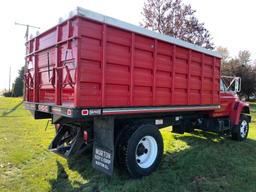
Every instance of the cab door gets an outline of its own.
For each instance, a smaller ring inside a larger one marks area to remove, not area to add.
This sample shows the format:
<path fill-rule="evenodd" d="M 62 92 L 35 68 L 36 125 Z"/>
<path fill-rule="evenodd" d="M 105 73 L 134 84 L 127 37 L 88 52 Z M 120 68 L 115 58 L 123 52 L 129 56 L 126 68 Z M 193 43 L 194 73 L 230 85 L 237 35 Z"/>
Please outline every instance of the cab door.
<path fill-rule="evenodd" d="M 234 102 L 238 99 L 237 95 L 232 91 L 228 90 L 227 89 L 222 79 L 220 82 L 220 109 L 219 109 L 214 112 L 214 116 L 229 116 L 231 112 Z"/>

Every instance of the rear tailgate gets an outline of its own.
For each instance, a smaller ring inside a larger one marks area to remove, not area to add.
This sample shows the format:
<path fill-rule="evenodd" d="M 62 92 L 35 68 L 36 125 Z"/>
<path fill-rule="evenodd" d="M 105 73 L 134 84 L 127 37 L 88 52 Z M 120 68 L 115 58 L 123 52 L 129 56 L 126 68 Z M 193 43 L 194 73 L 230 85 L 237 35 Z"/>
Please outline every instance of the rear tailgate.
<path fill-rule="evenodd" d="M 25 100 L 29 102 L 44 103 L 46 104 L 57 105 L 74 106 L 74 96 L 76 80 L 75 69 L 76 71 L 77 51 L 77 41 L 75 18 L 67 21 L 45 32 L 31 40 L 27 44 L 27 49 L 25 77 Z"/>

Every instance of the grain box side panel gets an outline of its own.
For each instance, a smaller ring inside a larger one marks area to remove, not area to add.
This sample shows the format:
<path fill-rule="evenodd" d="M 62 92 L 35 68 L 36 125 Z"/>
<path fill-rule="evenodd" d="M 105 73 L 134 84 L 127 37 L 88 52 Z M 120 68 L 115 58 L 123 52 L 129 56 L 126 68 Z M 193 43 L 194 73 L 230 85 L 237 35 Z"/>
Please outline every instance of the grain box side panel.
<path fill-rule="evenodd" d="M 102 24 L 93 22 L 83 19 L 80 20 L 79 30 L 81 38 L 80 41 L 80 51 L 79 49 L 80 56 L 80 60 L 78 64 L 80 70 L 78 71 L 80 84 L 80 89 L 79 93 L 80 101 L 80 105 L 86 107 L 101 107 L 102 105 L 101 95 L 102 93 L 102 47 Z"/>
<path fill-rule="evenodd" d="M 173 50 L 173 46 L 170 44 L 165 42 L 159 41 L 158 40 L 157 46 L 156 71 L 155 76 L 156 74 L 156 90 L 155 88 L 156 94 L 155 92 L 156 97 L 155 104 L 156 106 L 161 105 L 170 105 L 172 101 L 171 102 L 172 94 L 172 78 L 173 64 L 173 56 L 172 54 Z"/>
<path fill-rule="evenodd" d="M 215 58 L 214 65 L 214 84 L 213 88 L 214 86 L 213 99 L 213 104 L 219 104 L 220 102 L 220 77 L 221 79 L 220 75 L 221 59 L 219 58 Z"/>
<path fill-rule="evenodd" d="M 190 74 L 191 75 L 190 82 L 190 93 L 189 91 L 190 104 L 195 105 L 200 105 L 201 103 L 201 98 L 200 100 L 201 94 L 201 88 L 202 80 L 201 76 L 202 70 L 202 59 L 201 61 L 202 54 L 194 51 L 192 51 L 191 56 Z"/>
<path fill-rule="evenodd" d="M 153 77 L 154 49 L 154 39 L 136 34 L 135 37 L 134 58 L 134 71 L 133 69 L 134 76 L 133 74 L 134 80 L 134 92 L 133 97 L 134 105 L 137 106 L 152 106 L 153 104 Z"/>
<path fill-rule="evenodd" d="M 178 46 L 174 49 L 174 45 L 163 41 L 131 32 L 115 27 L 105 25 L 101 23 L 83 19 L 81 27 L 81 40 L 80 69 L 79 73 L 81 86 L 80 101 L 81 99 L 81 106 L 96 107 L 149 106 L 193 105 L 202 105 L 219 104 L 220 59 L 207 55 L 203 53 Z"/>
<path fill-rule="evenodd" d="M 203 66 L 204 64 L 203 71 L 203 81 L 202 98 L 202 104 L 213 104 L 213 86 L 212 88 L 213 82 L 213 70 L 214 62 L 213 57 L 206 55 L 204 57 L 204 61 Z"/>
<path fill-rule="evenodd" d="M 105 106 L 130 106 L 130 84 L 131 62 L 131 43 L 132 33 L 124 31 L 120 29 L 109 26 L 107 26 L 106 33 L 106 57 L 105 80 Z"/>
<path fill-rule="evenodd" d="M 175 61 L 174 65 L 175 65 L 174 87 L 174 99 L 172 104 L 175 105 L 188 105 L 187 101 L 188 95 L 188 69 L 189 71 L 188 58 L 189 51 L 188 49 L 177 46 L 176 48 Z"/>

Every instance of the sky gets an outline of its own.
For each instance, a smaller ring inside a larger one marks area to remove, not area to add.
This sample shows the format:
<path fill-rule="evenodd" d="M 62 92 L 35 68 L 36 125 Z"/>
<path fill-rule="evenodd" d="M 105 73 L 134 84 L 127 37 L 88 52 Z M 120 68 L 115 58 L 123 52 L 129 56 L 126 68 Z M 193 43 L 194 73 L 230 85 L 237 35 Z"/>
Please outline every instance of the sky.
<path fill-rule="evenodd" d="M 34 0 L 9 0 L 7 1 L 0 1 L 0 36 L 1 40 L 0 53 L 1 58 L 0 81 L 0 90 L 5 88 L 8 89 L 9 75 L 9 70 L 11 66 L 11 71 L 12 83 L 18 74 L 18 70 L 24 65 L 25 46 L 25 27 L 15 25 L 16 22 L 33 25 L 40 27 L 40 32 L 42 32 L 58 23 L 59 18 L 67 16 L 69 12 L 79 6 L 137 25 L 141 22 L 143 18 L 141 12 L 143 6 L 144 0 L 64 0 L 44 0 L 40 1 Z M 251 0 L 239 0 L 235 1 L 229 0 L 183 0 L 183 2 L 191 4 L 192 8 L 196 10 L 196 16 L 200 21 L 205 23 L 205 26 L 209 31 L 216 46 L 227 47 L 230 52 L 231 56 L 236 56 L 240 50 L 249 50 L 252 55 L 252 60 L 256 59 L 256 45 L 255 40 L 256 28 L 254 20 L 256 17 L 256 2 Z M 37 29 L 31 29 L 30 32 L 35 35 Z"/>

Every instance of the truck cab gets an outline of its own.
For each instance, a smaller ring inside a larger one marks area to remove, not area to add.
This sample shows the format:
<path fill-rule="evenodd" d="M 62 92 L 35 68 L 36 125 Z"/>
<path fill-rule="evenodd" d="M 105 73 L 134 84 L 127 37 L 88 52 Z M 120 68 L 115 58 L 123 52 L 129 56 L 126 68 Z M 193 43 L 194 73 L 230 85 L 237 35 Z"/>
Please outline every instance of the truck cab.
<path fill-rule="evenodd" d="M 249 104 L 239 99 L 238 93 L 241 91 L 241 78 L 239 77 L 226 76 L 222 76 L 220 83 L 220 109 L 214 111 L 212 115 L 214 117 L 226 117 L 230 123 L 231 128 L 229 128 L 231 131 L 232 138 L 238 140 L 242 140 L 246 139 L 247 136 L 249 131 L 249 122 L 251 122 Z"/>

